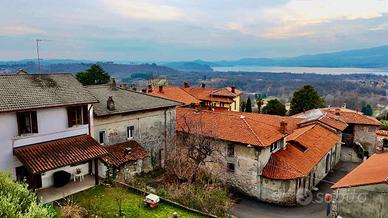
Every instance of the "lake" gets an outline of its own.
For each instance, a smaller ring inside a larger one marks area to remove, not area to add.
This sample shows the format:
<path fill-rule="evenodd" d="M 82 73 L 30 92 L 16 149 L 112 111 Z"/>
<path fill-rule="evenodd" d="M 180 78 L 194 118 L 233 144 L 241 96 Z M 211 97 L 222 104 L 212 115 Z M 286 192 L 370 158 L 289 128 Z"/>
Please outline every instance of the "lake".
<path fill-rule="evenodd" d="M 212 67 L 213 71 L 228 72 L 260 72 L 283 73 L 305 73 L 328 74 L 337 74 L 335 75 L 344 74 L 371 74 L 388 75 L 388 69 L 368 68 L 338 68 L 316 67 L 276 67 L 254 66 L 232 66 L 230 67 Z"/>

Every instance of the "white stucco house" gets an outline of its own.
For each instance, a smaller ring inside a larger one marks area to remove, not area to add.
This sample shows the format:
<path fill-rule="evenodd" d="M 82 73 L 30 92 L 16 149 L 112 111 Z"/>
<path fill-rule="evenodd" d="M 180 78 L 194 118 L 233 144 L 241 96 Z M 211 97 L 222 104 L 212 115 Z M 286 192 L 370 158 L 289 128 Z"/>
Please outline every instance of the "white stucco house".
<path fill-rule="evenodd" d="M 96 98 L 92 95 L 70 74 L 17 74 L 15 75 L 0 75 L 0 130 L 0 170 L 10 172 L 15 179 L 26 179 L 31 189 L 44 189 L 52 186 L 54 182 L 53 177 L 54 172 L 62 170 L 70 174 L 72 180 L 75 175 L 97 174 L 97 160 L 108 152 L 90 136 L 90 124 L 93 119 L 93 103 L 97 103 Z M 98 177 L 95 175 L 95 182 L 98 183 Z"/>

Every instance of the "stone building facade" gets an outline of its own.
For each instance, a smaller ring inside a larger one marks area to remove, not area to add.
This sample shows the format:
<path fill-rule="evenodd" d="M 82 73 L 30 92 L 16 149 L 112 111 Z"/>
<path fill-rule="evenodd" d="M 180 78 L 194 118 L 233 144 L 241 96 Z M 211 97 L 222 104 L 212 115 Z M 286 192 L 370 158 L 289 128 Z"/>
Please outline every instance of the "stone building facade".
<path fill-rule="evenodd" d="M 227 184 L 250 196 L 266 202 L 283 205 L 296 205 L 301 198 L 306 198 L 308 194 L 327 174 L 340 161 L 341 143 L 341 133 L 334 129 L 318 124 L 312 124 L 300 128 L 296 125 L 300 120 L 294 120 L 276 116 L 270 117 L 266 115 L 229 112 L 225 113 L 219 112 L 194 112 L 188 109 L 179 109 L 177 113 L 177 146 L 181 145 L 187 134 L 202 134 L 198 132 L 193 132 L 193 127 L 188 132 L 183 126 L 188 120 L 202 123 L 201 131 L 214 131 L 207 136 L 212 138 L 215 144 L 219 147 L 221 152 L 212 157 L 212 161 L 206 164 L 206 168 L 215 175 L 219 175 Z M 268 139 L 270 133 L 273 138 Z M 286 120 L 288 125 L 283 125 Z M 253 127 L 254 123 L 258 127 Z M 302 192 L 302 197 L 298 196 Z"/>
<path fill-rule="evenodd" d="M 87 86 L 88 90 L 99 100 L 99 104 L 94 104 L 94 120 L 92 126 L 92 135 L 99 143 L 105 146 L 110 146 L 129 141 L 134 140 L 150 154 L 142 161 L 143 170 L 147 171 L 164 166 L 168 154 L 175 150 L 175 145 L 176 133 L 175 129 L 176 125 L 176 114 L 175 107 L 181 104 L 176 102 L 128 90 L 118 88 L 107 85 L 99 85 L 95 86 Z M 106 166 L 100 163 L 101 171 L 106 171 Z"/>

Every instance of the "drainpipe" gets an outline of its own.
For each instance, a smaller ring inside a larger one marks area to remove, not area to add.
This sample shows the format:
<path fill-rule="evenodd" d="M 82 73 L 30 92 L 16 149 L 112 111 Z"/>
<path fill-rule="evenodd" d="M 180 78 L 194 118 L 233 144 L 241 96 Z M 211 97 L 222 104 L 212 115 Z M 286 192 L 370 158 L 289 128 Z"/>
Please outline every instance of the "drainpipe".
<path fill-rule="evenodd" d="M 168 160 L 167 159 L 167 110 L 169 109 L 165 109 L 164 114 L 164 138 L 165 156 L 164 160 L 165 159 L 164 161 Z"/>
<path fill-rule="evenodd" d="M 92 103 L 88 109 L 88 131 L 90 137 L 91 135 L 91 117 L 90 112 L 92 108 Z"/>

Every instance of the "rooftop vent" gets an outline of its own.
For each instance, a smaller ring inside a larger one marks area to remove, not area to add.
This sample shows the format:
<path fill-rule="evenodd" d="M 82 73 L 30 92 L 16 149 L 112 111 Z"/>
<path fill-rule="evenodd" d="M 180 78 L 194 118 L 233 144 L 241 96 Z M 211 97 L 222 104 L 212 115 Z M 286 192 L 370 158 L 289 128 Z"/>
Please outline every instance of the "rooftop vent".
<path fill-rule="evenodd" d="M 125 153 L 129 155 L 130 153 L 131 155 L 132 149 L 133 148 L 128 147 L 126 148 L 125 149 Z"/>
<path fill-rule="evenodd" d="M 112 97 L 113 96 L 109 96 L 108 100 L 107 101 L 107 109 L 111 111 L 115 110 L 115 103 Z"/>

